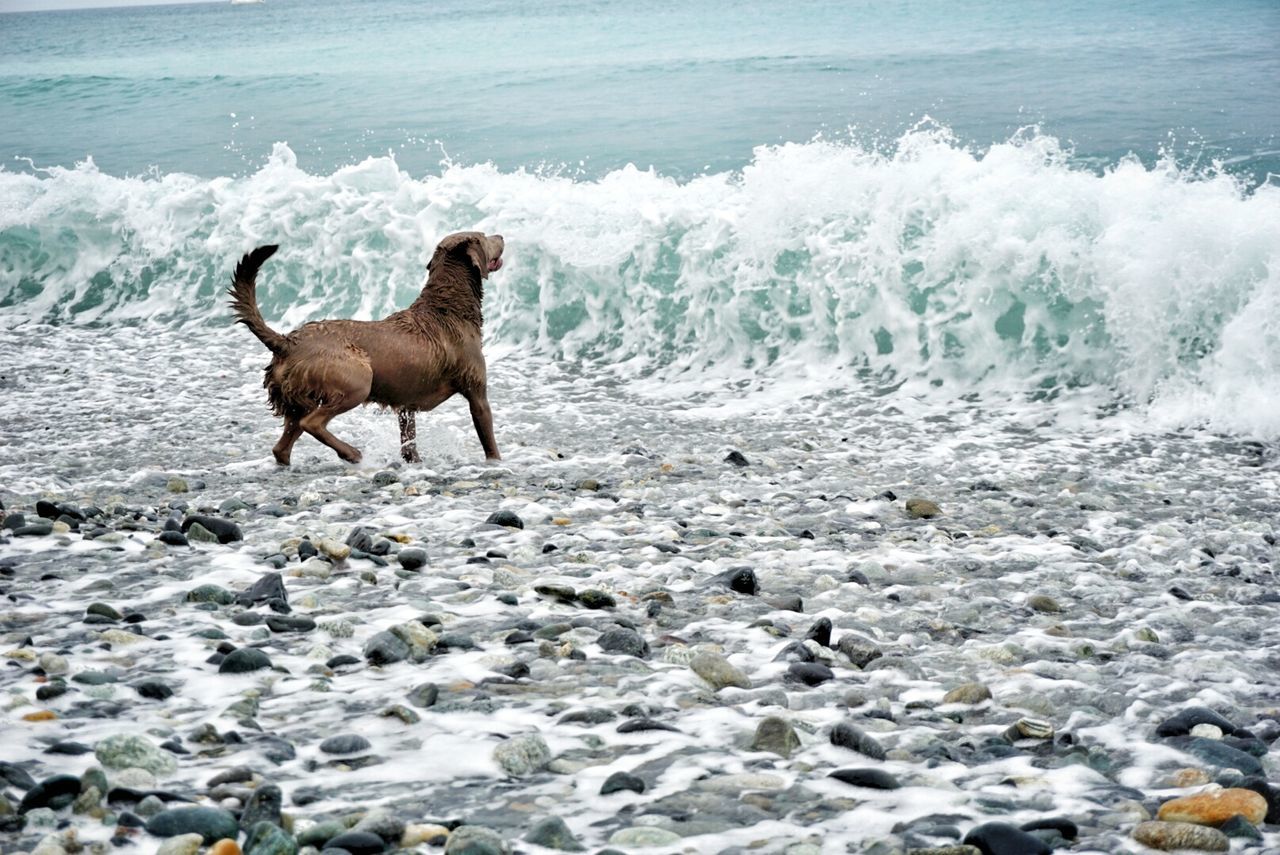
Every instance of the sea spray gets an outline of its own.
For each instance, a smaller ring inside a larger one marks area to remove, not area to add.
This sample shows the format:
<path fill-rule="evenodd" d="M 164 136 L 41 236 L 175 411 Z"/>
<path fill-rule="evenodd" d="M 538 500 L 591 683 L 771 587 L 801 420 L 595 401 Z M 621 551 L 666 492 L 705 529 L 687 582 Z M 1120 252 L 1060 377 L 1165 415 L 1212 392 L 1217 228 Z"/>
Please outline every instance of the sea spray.
<path fill-rule="evenodd" d="M 958 394 L 981 388 L 1040 390 L 1094 384 L 1140 402 L 1156 399 L 1182 422 L 1211 421 L 1259 433 L 1279 431 L 1280 337 L 1275 303 L 1280 282 L 1280 190 L 1266 184 L 1250 191 L 1228 175 L 1125 160 L 1099 173 L 1073 162 L 1057 139 L 1030 130 L 980 153 L 959 144 L 945 129 L 923 128 L 902 136 L 890 152 L 826 141 L 758 147 L 745 169 L 681 181 L 629 166 L 592 180 L 445 163 L 438 174 L 411 177 L 391 157 L 373 158 L 322 176 L 305 172 L 287 146 L 279 143 L 264 168 L 244 177 L 207 180 L 182 174 L 111 177 L 92 165 L 0 175 L 0 319 L 13 335 L 24 322 L 227 324 L 223 293 L 234 259 L 253 246 L 278 241 L 282 250 L 264 272 L 259 297 L 268 320 L 282 329 L 329 315 L 375 318 L 413 299 L 436 240 L 452 230 L 478 228 L 506 235 L 511 249 L 508 265 L 486 288 L 486 335 L 494 347 L 579 362 L 630 376 L 750 372 L 780 377 L 825 374 L 834 386 L 856 372 Z"/>

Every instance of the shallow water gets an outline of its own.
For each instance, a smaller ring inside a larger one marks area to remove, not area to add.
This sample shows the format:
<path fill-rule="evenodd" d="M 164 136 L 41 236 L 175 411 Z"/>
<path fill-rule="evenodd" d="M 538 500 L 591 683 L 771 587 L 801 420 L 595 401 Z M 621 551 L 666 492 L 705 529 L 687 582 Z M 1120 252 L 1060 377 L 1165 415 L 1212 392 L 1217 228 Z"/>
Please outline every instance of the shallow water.
<path fill-rule="evenodd" d="M 6 380 L 6 399 L 31 418 L 6 421 L 1 479 L 10 508 L 49 494 L 84 505 L 157 508 L 159 522 L 111 523 L 124 538 L 12 537 L 11 642 L 30 634 L 36 650 L 63 649 L 73 671 L 122 667 L 129 683 L 154 674 L 179 687 L 171 700 L 136 702 L 125 684 L 108 694 L 128 705 L 132 732 L 180 736 L 195 750 L 163 786 L 194 794 L 218 771 L 246 763 L 306 805 L 287 808 L 301 822 L 380 804 L 409 819 L 464 819 L 518 838 L 540 816 L 556 814 L 590 847 L 631 826 L 663 826 L 682 836 L 678 848 L 708 853 L 745 845 L 775 852 L 808 839 L 833 852 L 887 840 L 928 842 L 912 820 L 945 813 L 956 827 L 1068 815 L 1082 827 L 1077 852 L 1131 851 L 1132 806 L 1176 794 L 1173 771 L 1203 764 L 1152 733 L 1157 723 L 1188 703 L 1214 707 L 1240 726 L 1275 730 L 1275 709 L 1274 500 L 1280 475 L 1267 447 L 1196 431 L 1154 432 L 1128 412 L 1102 413 L 1088 394 L 1051 403 L 981 398 L 951 404 L 867 387 L 815 394 L 723 389 L 696 405 L 509 353 L 490 363 L 502 464 L 484 465 L 462 405 L 420 418 L 423 465 L 397 468 L 394 418 L 370 408 L 338 418 L 334 432 L 366 450 L 365 464 L 351 468 L 305 437 L 288 471 L 269 461 L 277 427 L 261 405 L 260 354 L 244 338 L 148 330 L 129 346 L 103 343 L 93 330 L 64 330 L 26 346 L 28 369 Z M 267 570 L 261 561 L 297 537 L 344 539 L 355 525 L 407 536 L 427 548 L 428 568 L 414 574 L 361 559 L 286 564 L 285 581 L 294 614 L 315 617 L 319 630 L 289 635 L 231 623 L 237 605 L 200 612 L 183 597 L 202 582 L 241 590 Z M 86 759 L 40 753 L 53 737 L 93 744 L 121 726 L 83 702 L 85 689 L 47 703 L 59 721 L 18 724 L 6 759 L 79 775 Z M 421 665 L 322 667 L 335 654 L 360 652 L 373 633 L 427 612 L 479 646 L 436 654 Z M 830 650 L 834 679 L 812 689 L 790 681 L 777 654 L 820 616 L 877 646 L 882 655 L 862 669 Z M 238 496 L 243 544 L 164 547 L 151 541 L 170 503 L 215 508 Z M 215 645 L 191 633 L 208 626 L 266 650 L 278 670 L 231 677 L 204 663 Z M 94 599 L 146 614 L 140 645 L 99 645 L 79 616 Z M 556 759 L 553 770 L 508 779 L 490 755 L 503 738 L 539 733 Z M 701 650 L 721 651 L 755 686 L 712 693 L 684 663 Z M 789 759 L 750 749 L 752 731 L 766 715 L 784 715 L 803 743 Z M 348 731 L 369 738 L 376 761 L 350 769 L 316 749 L 323 737 Z M 827 728 L 850 718 L 889 750 L 879 762 L 826 743 Z M 833 769 L 873 765 L 895 774 L 907 789 L 877 794 L 826 778 Z M 603 612 L 558 603 L 532 590 L 543 583 L 602 589 L 619 600 Z M 1022 715 L 1048 720 L 1059 735 L 1052 744 L 1025 740 L 992 755 L 991 741 Z M 595 639 L 617 621 L 635 626 L 653 650 L 644 660 L 600 651 Z M 425 680 L 440 686 L 440 700 L 411 724 L 380 714 Z M 521 620 L 577 623 L 552 644 L 504 642 Z M 986 683 L 995 699 L 977 706 L 938 704 L 946 691 L 970 679 Z M 712 579 L 721 570 L 754 567 L 761 595 L 738 595 Z M 613 771 L 635 771 L 649 784 L 645 794 L 596 795 Z M 8 668 L 11 719 L 30 711 L 31 676 Z M 269 764 L 257 728 L 295 745 L 295 759 Z M 618 734 L 618 724 L 641 712 L 680 731 Z M 200 745 L 191 736 L 198 724 L 241 733 L 244 743 Z M 616 718 L 596 725 L 556 723 L 564 711 L 606 709 Z M 939 503 L 942 517 L 911 520 L 902 503 L 917 495 Z M 226 706 L 247 692 L 259 695 L 253 727 Z M 499 507 L 519 514 L 523 531 L 483 525 Z M 672 601 L 653 614 L 644 595 L 661 589 Z M 521 662 L 527 677 L 496 677 L 493 669 Z M 1031 595 L 1050 596 L 1059 612 L 1029 605 Z M 742 468 L 722 459 L 734 448 L 750 462 Z M 778 602 L 799 594 L 803 614 Z M 169 491 L 177 475 L 191 492 Z"/>

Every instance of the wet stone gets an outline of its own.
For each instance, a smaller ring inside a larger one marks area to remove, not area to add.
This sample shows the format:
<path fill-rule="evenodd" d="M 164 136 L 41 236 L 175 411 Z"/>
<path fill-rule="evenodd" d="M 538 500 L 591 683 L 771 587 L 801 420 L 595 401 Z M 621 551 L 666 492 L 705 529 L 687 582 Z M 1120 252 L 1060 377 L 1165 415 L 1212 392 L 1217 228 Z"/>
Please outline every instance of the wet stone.
<path fill-rule="evenodd" d="M 328 754 L 358 754 L 372 749 L 372 744 L 365 738 L 357 734 L 339 734 L 327 738 L 320 743 L 319 750 Z"/>
<path fill-rule="evenodd" d="M 800 740 L 792 725 L 784 719 L 770 716 L 764 719 L 758 726 L 751 745 L 752 750 L 770 752 L 785 758 L 789 758 L 793 752 L 801 746 Z"/>
<path fill-rule="evenodd" d="M 451 833 L 445 848 L 445 855 L 505 855 L 511 850 L 501 836 L 491 829 L 474 825 L 465 825 L 456 829 Z"/>
<path fill-rule="evenodd" d="M 1225 733 L 1231 733 L 1235 732 L 1235 726 L 1228 720 L 1214 711 L 1204 707 L 1188 707 L 1161 722 L 1156 728 L 1155 734 L 1159 737 L 1187 736 L 1196 725 L 1207 724 L 1215 726 Z"/>
<path fill-rule="evenodd" d="M 408 547 L 400 550 L 396 555 L 397 560 L 404 569 L 415 572 L 427 564 L 427 554 L 424 549 L 416 547 Z"/>
<path fill-rule="evenodd" d="M 190 833 L 199 834 L 206 845 L 223 838 L 237 839 L 239 832 L 239 827 L 234 816 L 226 810 L 207 807 L 180 807 L 164 810 L 154 815 L 146 824 L 146 829 L 149 833 L 159 837 L 169 837 Z"/>
<path fill-rule="evenodd" d="M 488 524 L 518 529 L 524 529 L 524 524 L 520 517 L 512 511 L 506 510 L 500 510 L 491 514 L 485 521 Z"/>
<path fill-rule="evenodd" d="M 831 647 L 832 631 L 832 622 L 827 618 L 823 617 L 814 622 L 806 632 L 805 638 L 814 641 L 824 647 Z"/>
<path fill-rule="evenodd" d="M 1226 834 L 1217 829 L 1188 823 L 1153 821 L 1145 821 L 1138 824 L 1132 832 L 1133 838 L 1144 845 L 1163 851 L 1191 850 L 1217 852 L 1225 852 L 1230 850 L 1230 841 Z"/>
<path fill-rule="evenodd" d="M 212 584 L 203 584 L 189 591 L 186 597 L 187 602 L 204 603 L 212 603 L 218 605 L 229 605 L 235 602 L 235 595 L 223 587 Z"/>
<path fill-rule="evenodd" d="M 834 672 L 828 667 L 816 662 L 793 662 L 788 666 L 787 675 L 788 679 L 802 683 L 809 686 L 817 686 L 834 678 Z"/>
<path fill-rule="evenodd" d="M 412 689 L 407 696 L 407 698 L 413 706 L 420 708 L 427 708 L 434 706 L 439 696 L 439 687 L 433 683 L 425 683 L 417 686 Z"/>
<path fill-rule="evenodd" d="M 81 786 L 80 779 L 71 775 L 54 775 L 33 785 L 24 795 L 18 807 L 18 812 L 24 814 L 36 808 L 47 808 L 59 810 L 72 804 L 80 792 Z"/>
<path fill-rule="evenodd" d="M 1264 839 L 1263 835 L 1256 825 L 1241 815 L 1235 815 L 1224 822 L 1217 828 L 1229 838 L 1237 838 L 1260 841 Z"/>
<path fill-rule="evenodd" d="M 943 704 L 955 703 L 960 704 L 976 704 L 992 699 L 992 693 L 985 684 L 974 682 L 963 684 L 947 692 L 942 699 Z"/>
<path fill-rule="evenodd" d="M 633 630 L 624 628 L 615 628 L 604 633 L 598 638 L 597 642 L 605 652 L 626 655 L 645 659 L 649 653 L 649 646 L 640 635 Z"/>
<path fill-rule="evenodd" d="M 902 785 L 893 775 L 880 769 L 870 768 L 850 768 L 846 769 L 840 769 L 830 773 L 830 777 L 852 786 L 872 789 L 887 790 L 899 789 Z"/>
<path fill-rule="evenodd" d="M 277 826 L 281 825 L 281 815 L 283 804 L 283 798 L 281 788 L 273 784 L 264 784 L 255 789 L 245 804 L 239 820 L 242 829 L 249 830 L 260 822 L 267 822 Z"/>
<path fill-rule="evenodd" d="M 536 734 L 525 734 L 509 738 L 494 748 L 493 757 L 506 773 L 513 777 L 524 777 L 542 769 L 551 759 L 551 753 L 542 737 Z"/>
<path fill-rule="evenodd" d="M 141 768 L 157 776 L 173 775 L 177 768 L 177 764 L 172 755 L 159 748 L 144 737 L 133 735 L 118 735 L 104 738 L 95 746 L 95 754 L 99 763 L 107 769 Z"/>
<path fill-rule="evenodd" d="M 627 791 L 638 793 L 645 793 L 646 786 L 643 780 L 631 773 L 620 771 L 612 774 L 605 780 L 600 789 L 600 795 L 608 795 L 616 792 Z"/>
<path fill-rule="evenodd" d="M 250 826 L 243 851 L 245 855 L 297 855 L 299 846 L 294 838 L 274 823 L 263 821 Z M 227 855 L 236 855 L 235 850 L 228 846 L 225 851 Z M 210 850 L 209 855 L 219 855 L 215 850 Z"/>
<path fill-rule="evenodd" d="M 377 835 L 369 832 L 352 830 L 343 832 L 327 841 L 325 849 L 344 850 L 352 855 L 378 855 L 388 849 L 386 842 Z"/>
<path fill-rule="evenodd" d="M 96 615 L 104 617 L 112 621 L 118 621 L 122 619 L 123 615 L 113 607 L 105 603 L 95 602 L 89 605 L 86 609 L 86 615 Z"/>
<path fill-rule="evenodd" d="M 235 601 L 242 605 L 250 606 L 276 599 L 287 602 L 288 597 L 281 573 L 273 572 L 263 575 L 248 588 L 235 596 Z"/>
<path fill-rule="evenodd" d="M 533 844 L 562 851 L 577 852 L 586 849 L 573 834 L 562 818 L 551 816 L 545 818 L 534 825 L 525 836 L 525 840 Z"/>
<path fill-rule="evenodd" d="M 941 514 L 941 510 L 939 506 L 932 501 L 921 498 L 908 498 L 905 503 L 905 508 L 909 517 L 916 519 L 930 519 Z"/>
<path fill-rule="evenodd" d="M 225 657 L 219 665 L 218 670 L 220 674 L 237 674 L 248 673 L 258 670 L 271 667 L 272 663 L 268 656 L 262 651 L 255 648 L 245 647 L 234 650 Z"/>
<path fill-rule="evenodd" d="M 577 602 L 584 607 L 590 609 L 602 609 L 613 608 L 617 605 L 615 597 L 605 592 L 595 589 L 587 589 L 578 593 L 577 598 Z"/>
<path fill-rule="evenodd" d="M 371 833 L 377 835 L 389 845 L 397 844 L 405 831 L 406 823 L 395 815 L 385 810 L 375 810 L 366 814 L 351 830 Z"/>
<path fill-rule="evenodd" d="M 1235 769 L 1246 775 L 1264 775 L 1263 766 L 1256 757 L 1225 744 L 1221 741 L 1197 737 L 1173 737 L 1170 741 L 1174 746 L 1199 758 L 1205 762 L 1218 767 Z"/>
<path fill-rule="evenodd" d="M 857 752 L 874 759 L 881 760 L 885 759 L 886 753 L 882 745 L 875 739 L 851 723 L 845 722 L 839 722 L 831 728 L 830 738 L 831 744 Z"/>
<path fill-rule="evenodd" d="M 214 535 L 218 543 L 227 544 L 243 540 L 243 535 L 238 525 L 228 520 L 204 515 L 193 515 L 185 518 L 180 529 L 189 536 L 191 528 L 195 525 L 199 525 L 206 531 Z"/>
<path fill-rule="evenodd" d="M 372 636 L 366 644 L 363 651 L 365 658 L 371 665 L 382 666 L 404 661 L 410 654 L 410 647 L 408 643 L 390 631 L 381 631 Z"/>
<path fill-rule="evenodd" d="M 978 848 L 984 855 L 1051 855 L 1053 848 L 1036 836 L 1007 823 L 997 822 L 987 822 L 972 829 L 964 836 L 962 843 Z"/>
<path fill-rule="evenodd" d="M 845 634 L 838 641 L 837 648 L 852 664 L 859 668 L 864 668 L 869 662 L 884 655 L 880 647 L 871 641 L 853 634 Z"/>
<path fill-rule="evenodd" d="M 1179 797 L 1163 803 L 1158 810 L 1158 819 L 1173 822 L 1187 822 L 1196 824 L 1217 826 L 1238 815 L 1255 824 L 1263 822 L 1268 812 L 1267 799 L 1250 789 L 1229 788 Z"/>
<path fill-rule="evenodd" d="M 268 615 L 266 619 L 266 626 L 270 631 L 275 633 L 298 632 L 310 632 L 316 628 L 316 623 L 313 619 L 303 616 L 288 616 Z"/>
<path fill-rule="evenodd" d="M 714 580 L 719 583 L 738 593 L 753 596 L 759 592 L 759 585 L 755 573 L 750 567 L 736 567 L 716 576 Z"/>

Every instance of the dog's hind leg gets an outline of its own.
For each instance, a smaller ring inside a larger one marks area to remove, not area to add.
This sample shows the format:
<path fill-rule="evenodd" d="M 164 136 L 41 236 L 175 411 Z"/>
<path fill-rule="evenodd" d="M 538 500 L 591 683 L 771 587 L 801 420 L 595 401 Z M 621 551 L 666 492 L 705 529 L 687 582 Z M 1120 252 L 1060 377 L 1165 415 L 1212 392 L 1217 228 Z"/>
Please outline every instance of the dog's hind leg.
<path fill-rule="evenodd" d="M 298 419 L 286 416 L 283 432 L 279 440 L 273 448 L 273 454 L 278 465 L 285 466 L 290 465 L 292 447 L 303 432 Z"/>
<path fill-rule="evenodd" d="M 408 409 L 398 409 L 397 414 L 399 423 L 401 443 L 401 455 L 404 461 L 410 463 L 422 462 L 416 446 L 416 411 Z"/>
<path fill-rule="evenodd" d="M 358 449 L 338 439 L 327 430 L 327 424 L 336 416 L 357 406 L 362 402 L 358 400 L 349 405 L 329 406 L 314 410 L 303 416 L 299 422 L 302 429 L 318 441 L 334 450 L 342 460 L 353 464 L 361 462 L 362 454 Z"/>
<path fill-rule="evenodd" d="M 494 435 L 491 410 L 488 402 L 486 389 L 482 387 L 463 392 L 468 402 L 475 429 L 480 440 L 487 460 L 500 460 L 501 456 L 498 450 Z"/>

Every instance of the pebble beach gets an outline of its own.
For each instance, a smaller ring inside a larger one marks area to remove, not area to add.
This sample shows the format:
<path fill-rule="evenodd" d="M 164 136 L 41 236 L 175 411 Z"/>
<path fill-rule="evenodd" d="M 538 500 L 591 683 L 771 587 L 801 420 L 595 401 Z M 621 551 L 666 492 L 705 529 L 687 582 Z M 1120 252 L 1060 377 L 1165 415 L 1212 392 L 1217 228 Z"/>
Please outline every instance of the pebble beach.
<path fill-rule="evenodd" d="M 394 417 L 369 408 L 338 419 L 333 429 L 366 451 L 356 468 L 305 438 L 288 470 L 269 462 L 277 427 L 261 402 L 258 353 L 240 335 L 147 330 L 145 348 L 83 329 L 53 330 L 28 342 L 22 372 L 6 373 L 0 496 L 4 747 L 0 755 L 4 852 L 225 852 L 269 853 L 408 852 L 483 855 L 577 851 L 724 853 L 1107 853 L 1173 850 L 1280 853 L 1274 746 L 1280 733 L 1274 526 L 1280 475 L 1271 446 L 1194 430 L 1160 430 L 1124 408 L 1022 398 L 943 402 L 864 386 L 795 396 L 783 382 L 682 398 L 507 355 L 491 360 L 491 392 L 503 462 L 485 466 L 462 404 L 420 417 L 421 466 L 396 461 Z M 70 371 L 83 386 L 84 394 L 60 395 Z"/>

